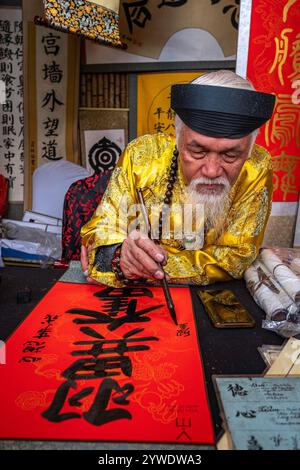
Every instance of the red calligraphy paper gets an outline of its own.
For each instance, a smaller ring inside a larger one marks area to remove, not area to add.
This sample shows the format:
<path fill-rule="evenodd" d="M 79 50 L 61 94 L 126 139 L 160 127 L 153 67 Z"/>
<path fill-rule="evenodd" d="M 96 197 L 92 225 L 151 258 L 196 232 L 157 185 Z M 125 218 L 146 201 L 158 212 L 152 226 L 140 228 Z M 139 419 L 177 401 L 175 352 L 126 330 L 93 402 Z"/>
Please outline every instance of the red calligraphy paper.
<path fill-rule="evenodd" d="M 192 309 L 190 294 L 187 288 L 171 288 L 178 318 L 178 327 L 173 323 L 166 307 L 162 288 L 138 288 L 114 289 L 103 286 L 73 284 L 58 282 L 37 306 L 6 343 L 6 365 L 0 365 L 1 388 L 0 392 L 1 404 L 0 438 L 4 438 L 137 441 L 191 443 L 213 443 L 213 431 Z"/>
<path fill-rule="evenodd" d="M 300 185 L 300 36 L 299 32 L 300 16 L 299 2 L 295 0 L 252 0 L 251 22 L 248 57 L 247 76 L 258 90 L 277 95 L 273 116 L 261 130 L 256 142 L 264 147 L 271 153 L 274 170 L 274 186 L 273 201 L 298 201 Z"/>

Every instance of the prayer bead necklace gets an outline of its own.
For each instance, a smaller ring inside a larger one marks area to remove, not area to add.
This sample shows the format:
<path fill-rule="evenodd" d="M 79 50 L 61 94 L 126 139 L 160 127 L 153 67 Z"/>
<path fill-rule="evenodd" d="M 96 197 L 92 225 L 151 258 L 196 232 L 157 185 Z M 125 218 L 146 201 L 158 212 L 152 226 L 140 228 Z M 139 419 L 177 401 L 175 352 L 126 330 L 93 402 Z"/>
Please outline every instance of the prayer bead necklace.
<path fill-rule="evenodd" d="M 177 177 L 178 165 L 178 158 L 179 152 L 176 146 L 173 152 L 173 156 L 171 161 L 170 172 L 169 172 L 167 188 L 163 201 L 163 206 L 159 218 L 159 237 L 158 235 L 159 241 L 162 237 L 163 219 L 169 211 L 169 206 L 171 202 L 173 193 L 174 185 L 176 181 Z"/>

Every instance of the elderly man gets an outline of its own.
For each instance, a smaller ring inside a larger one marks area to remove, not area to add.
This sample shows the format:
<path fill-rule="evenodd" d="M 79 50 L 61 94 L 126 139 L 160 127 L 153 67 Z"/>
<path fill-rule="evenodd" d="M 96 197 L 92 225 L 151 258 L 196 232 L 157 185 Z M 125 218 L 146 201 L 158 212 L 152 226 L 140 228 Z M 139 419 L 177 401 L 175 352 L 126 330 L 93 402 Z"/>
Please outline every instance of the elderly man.
<path fill-rule="evenodd" d="M 206 284 L 242 277 L 245 270 L 255 259 L 262 241 L 271 206 L 272 196 L 272 169 L 270 156 L 264 149 L 254 143 L 259 127 L 271 117 L 275 99 L 273 95 L 255 91 L 249 82 L 230 71 L 219 71 L 203 75 L 189 84 L 173 85 L 171 95 L 171 105 L 175 112 L 176 139 L 163 134 L 147 135 L 136 139 L 128 145 L 118 163 L 102 201 L 91 220 L 82 229 L 82 267 L 90 280 L 118 287 L 122 286 L 126 279 L 131 281 L 142 278 L 153 281 L 164 278 L 160 262 L 172 283 Z M 163 230 L 168 214 L 165 207 L 177 207 L 185 203 L 204 206 L 203 239 L 199 238 L 197 230 L 194 239 L 183 230 L 181 239 L 174 227 L 184 212 L 170 210 L 169 230 Z M 142 188 L 147 209 L 159 243 L 135 228 L 130 230 L 130 217 L 122 218 L 121 209 L 125 197 L 128 207 L 137 203 L 136 187 Z M 156 217 L 150 212 L 153 207 L 160 207 L 160 216 Z M 116 214 L 119 221 L 116 225 Z"/>

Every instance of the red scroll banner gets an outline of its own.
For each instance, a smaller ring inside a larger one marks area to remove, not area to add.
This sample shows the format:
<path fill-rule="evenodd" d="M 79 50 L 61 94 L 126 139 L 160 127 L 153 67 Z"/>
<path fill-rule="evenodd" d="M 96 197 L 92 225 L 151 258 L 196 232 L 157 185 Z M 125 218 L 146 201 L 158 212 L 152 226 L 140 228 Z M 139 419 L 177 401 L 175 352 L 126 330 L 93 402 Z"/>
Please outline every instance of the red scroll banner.
<path fill-rule="evenodd" d="M 247 76 L 258 90 L 276 94 L 276 103 L 272 119 L 261 129 L 257 142 L 266 148 L 272 156 L 274 171 L 274 201 L 298 201 L 300 186 L 300 34 L 299 30 L 300 20 L 300 9 L 299 0 L 252 0 L 251 24 L 249 46 Z"/>
<path fill-rule="evenodd" d="M 178 443 L 213 443 L 214 438 L 192 310 L 191 300 L 188 288 L 171 288 L 180 326 L 175 326 L 166 307 L 161 288 L 133 288 L 115 289 L 103 286 L 73 284 L 58 282 L 37 306 L 6 343 L 6 365 L 0 365 L 1 388 L 0 393 L 1 412 L 0 437 L 4 438 L 123 441 L 173 442 Z"/>

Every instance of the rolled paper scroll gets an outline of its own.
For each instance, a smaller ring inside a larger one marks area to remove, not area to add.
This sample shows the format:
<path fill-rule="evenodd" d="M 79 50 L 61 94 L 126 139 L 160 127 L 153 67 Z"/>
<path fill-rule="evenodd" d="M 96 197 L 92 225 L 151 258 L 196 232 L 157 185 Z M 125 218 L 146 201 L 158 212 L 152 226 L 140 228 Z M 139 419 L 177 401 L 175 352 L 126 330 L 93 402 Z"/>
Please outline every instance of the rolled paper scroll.
<path fill-rule="evenodd" d="M 277 281 L 287 293 L 294 301 L 300 308 L 300 279 L 271 249 L 263 249 L 260 255 L 261 259 L 266 267 L 270 271 Z"/>
<path fill-rule="evenodd" d="M 293 317 L 297 312 L 297 306 L 268 270 L 262 262 L 257 260 L 244 272 L 244 277 L 246 281 L 247 287 L 257 304 L 265 311 L 267 319 L 280 322 L 285 320 L 289 317 L 293 318 Z"/>
<path fill-rule="evenodd" d="M 290 266 L 293 272 L 299 277 L 300 275 L 300 258 L 294 258 L 296 259 L 292 260 Z"/>

